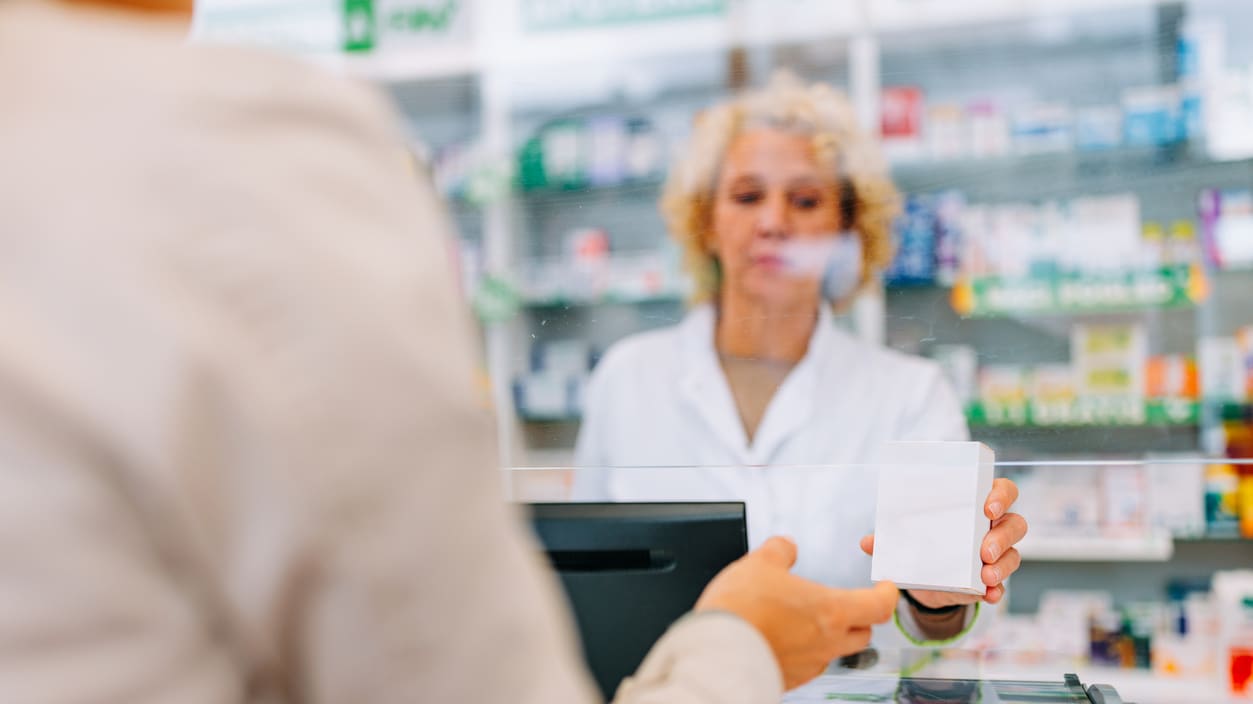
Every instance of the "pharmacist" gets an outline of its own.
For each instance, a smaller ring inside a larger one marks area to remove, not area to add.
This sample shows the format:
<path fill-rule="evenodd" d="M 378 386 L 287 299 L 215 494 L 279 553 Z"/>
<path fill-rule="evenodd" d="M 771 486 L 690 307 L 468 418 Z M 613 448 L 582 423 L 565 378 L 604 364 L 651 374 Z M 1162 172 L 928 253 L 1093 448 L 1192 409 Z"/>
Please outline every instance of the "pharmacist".
<path fill-rule="evenodd" d="M 871 452 L 892 440 L 967 440 L 963 409 L 936 364 L 861 341 L 837 328 L 831 310 L 844 305 L 890 261 L 890 228 L 899 198 L 875 143 L 860 131 L 848 101 L 829 86 L 804 84 L 782 73 L 765 88 L 708 109 L 697 118 L 689 147 L 670 173 L 661 203 L 671 231 L 684 249 L 698 303 L 678 326 L 627 338 L 610 349 L 587 386 L 584 424 L 578 440 L 574 495 L 577 500 L 741 500 L 748 504 L 750 542 L 755 545 L 773 533 L 792 535 L 802 547 L 797 572 L 830 585 L 848 587 L 867 585 L 876 482 Z M 901 640 L 954 642 L 971 631 L 980 610 L 979 597 L 923 591 L 903 595 L 896 629 L 875 634 L 880 646 L 905 645 Z M 995 526 L 981 546 L 988 604 L 1004 598 L 1004 582 L 1020 565 L 1016 545 L 1027 531 L 1025 519 L 1008 511 L 1018 492 L 1009 480 L 998 480 L 985 506 Z"/>

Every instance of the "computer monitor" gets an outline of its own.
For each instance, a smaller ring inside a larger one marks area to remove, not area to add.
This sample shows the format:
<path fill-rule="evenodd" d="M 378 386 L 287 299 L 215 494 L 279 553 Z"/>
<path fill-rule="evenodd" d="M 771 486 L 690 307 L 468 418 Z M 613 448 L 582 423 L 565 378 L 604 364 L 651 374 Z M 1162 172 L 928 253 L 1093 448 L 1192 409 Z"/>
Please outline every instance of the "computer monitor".
<path fill-rule="evenodd" d="M 719 571 L 747 552 L 747 535 L 744 503 L 566 503 L 529 505 L 533 527 L 563 585 L 578 625 L 586 662 L 608 702 L 623 679 L 634 673 L 651 647 L 675 621 L 691 610 L 705 587 Z"/>

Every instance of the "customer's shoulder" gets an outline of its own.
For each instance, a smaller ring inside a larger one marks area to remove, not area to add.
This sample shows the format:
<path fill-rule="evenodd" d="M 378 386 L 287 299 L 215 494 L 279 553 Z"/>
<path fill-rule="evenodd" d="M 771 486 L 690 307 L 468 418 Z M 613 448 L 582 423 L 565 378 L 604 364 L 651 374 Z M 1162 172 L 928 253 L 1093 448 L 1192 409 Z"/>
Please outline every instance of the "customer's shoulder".
<path fill-rule="evenodd" d="M 132 13 L 80 9 L 67 3 L 17 3 L 0 11 L 0 86 L 20 104 L 43 115 L 70 113 L 64 121 L 84 120 L 84 112 L 116 141 L 136 136 L 157 137 L 164 131 L 226 132 L 296 122 L 311 130 L 335 130 L 377 134 L 383 126 L 394 132 L 392 113 L 383 96 L 367 84 L 341 77 L 309 60 L 259 48 L 186 39 L 186 31 L 171 24 L 136 19 Z M 20 63 L 22 71 L 3 69 Z"/>
<path fill-rule="evenodd" d="M 365 127 L 375 131 L 381 126 L 394 131 L 394 112 L 382 93 L 363 82 L 339 75 L 308 60 L 255 48 L 207 44 L 196 44 L 187 47 L 178 57 L 187 80 L 179 82 L 187 88 L 180 92 L 190 101 L 204 105 L 208 116 L 231 110 L 247 111 L 255 116 L 289 120 L 294 116 L 302 117 L 304 124 L 325 129 L 357 129 Z"/>

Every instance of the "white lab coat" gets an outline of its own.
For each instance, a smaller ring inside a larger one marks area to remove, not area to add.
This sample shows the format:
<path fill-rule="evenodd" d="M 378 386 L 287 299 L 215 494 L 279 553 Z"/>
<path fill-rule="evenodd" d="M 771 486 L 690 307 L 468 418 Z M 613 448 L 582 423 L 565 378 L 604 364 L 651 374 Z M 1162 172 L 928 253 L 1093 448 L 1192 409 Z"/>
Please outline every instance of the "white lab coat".
<path fill-rule="evenodd" d="M 877 476 L 871 463 L 877 447 L 894 440 L 967 440 L 968 432 L 959 400 L 935 363 L 862 341 L 839 329 L 824 307 L 804 357 L 786 378 L 769 405 L 753 442 L 749 443 L 714 346 L 715 311 L 708 305 L 696 308 L 677 326 L 632 336 L 612 346 L 593 374 L 585 396 L 585 415 L 576 450 L 575 500 L 585 501 L 625 501 L 724 500 L 746 502 L 750 547 L 775 534 L 792 536 L 800 545 L 796 573 L 831 586 L 850 588 L 869 586 L 870 560 L 859 548 L 859 538 L 873 532 Z"/>

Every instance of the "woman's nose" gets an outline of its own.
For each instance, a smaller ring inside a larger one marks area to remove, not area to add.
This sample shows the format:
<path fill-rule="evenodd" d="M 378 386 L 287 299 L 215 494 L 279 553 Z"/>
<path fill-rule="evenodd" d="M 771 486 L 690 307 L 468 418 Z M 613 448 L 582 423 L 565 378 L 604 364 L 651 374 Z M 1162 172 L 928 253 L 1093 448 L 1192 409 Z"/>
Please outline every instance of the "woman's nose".
<path fill-rule="evenodd" d="M 767 198 L 757 213 L 757 235 L 774 238 L 787 236 L 789 232 L 787 205 L 786 200 L 781 198 Z"/>

